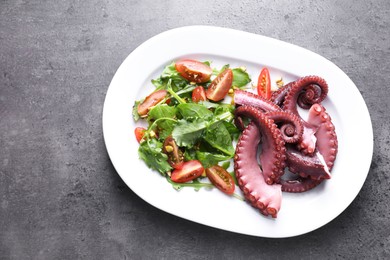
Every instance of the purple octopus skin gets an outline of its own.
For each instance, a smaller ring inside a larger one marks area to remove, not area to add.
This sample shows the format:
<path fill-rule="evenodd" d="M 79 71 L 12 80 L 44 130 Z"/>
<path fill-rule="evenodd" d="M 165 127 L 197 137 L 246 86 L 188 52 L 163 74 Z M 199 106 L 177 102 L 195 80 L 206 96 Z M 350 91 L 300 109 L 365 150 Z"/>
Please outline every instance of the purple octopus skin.
<path fill-rule="evenodd" d="M 287 143 L 295 143 L 299 141 L 302 137 L 303 131 L 303 126 L 301 121 L 298 117 L 291 113 L 283 111 L 275 111 L 271 112 L 264 113 L 268 116 L 267 117 L 273 120 L 278 126 L 281 132 L 283 140 Z M 241 117 L 235 116 L 235 122 L 236 126 L 242 131 L 246 128 Z"/>
<path fill-rule="evenodd" d="M 303 154 L 295 148 L 291 146 L 287 146 L 287 164 L 291 172 L 299 174 L 302 177 L 309 177 L 315 180 L 327 179 L 331 178 L 330 172 L 334 164 L 338 149 L 338 145 L 337 136 L 335 132 L 335 128 L 330 117 L 326 112 L 325 108 L 319 104 L 315 104 L 310 108 L 309 115 L 309 121 L 317 126 L 318 129 L 315 134 L 316 139 L 317 139 L 315 151 L 313 155 L 307 155 Z"/>
<path fill-rule="evenodd" d="M 298 193 L 304 192 L 309 190 L 312 189 L 320 184 L 323 180 L 324 179 L 318 180 L 314 180 L 310 178 L 303 178 L 299 176 L 292 180 L 285 180 L 281 179 L 282 190 L 283 192 Z"/>
<path fill-rule="evenodd" d="M 266 183 L 270 185 L 274 183 L 279 181 L 280 177 L 284 174 L 285 163 L 286 157 L 286 152 L 285 143 L 280 132 L 273 120 L 269 118 L 263 113 L 259 110 L 253 107 L 247 106 L 239 106 L 235 111 L 235 116 L 239 117 L 243 116 L 248 117 L 255 123 L 262 135 L 261 146 L 262 144 L 262 150 L 260 156 L 260 161 L 262 168 L 263 173 Z M 237 146 L 240 146 L 240 142 L 238 142 Z"/>
<path fill-rule="evenodd" d="M 282 107 L 284 101 L 287 94 L 290 90 L 292 85 L 293 85 L 293 82 L 291 82 L 287 84 L 280 88 L 276 91 L 272 92 L 271 98 L 270 101 L 276 105 L 280 107 Z"/>
<path fill-rule="evenodd" d="M 289 192 L 303 192 L 311 189 L 320 184 L 323 180 L 331 177 L 330 172 L 334 165 L 338 149 L 338 143 L 335 128 L 330 117 L 326 112 L 325 108 L 319 104 L 326 97 L 328 90 L 328 85 L 322 78 L 315 76 L 307 76 L 286 85 L 278 91 L 274 92 L 270 102 L 259 96 L 245 91 L 235 91 L 235 96 L 234 100 L 237 105 L 247 105 L 254 106 L 261 110 L 281 128 L 282 136 L 284 140 L 286 150 L 287 160 L 281 162 L 287 165 L 290 171 L 296 174 L 295 179 L 282 178 L 284 171 L 278 171 L 278 175 L 273 178 L 268 177 L 267 173 L 263 172 L 266 183 L 280 183 L 282 191 Z M 304 109 L 310 109 L 307 121 L 303 120 L 298 113 L 297 109 L 297 105 Z M 247 136 L 251 136 L 258 131 L 252 121 L 244 131 Z M 299 134 L 298 144 L 289 144 L 286 137 L 290 137 L 294 134 L 293 142 L 296 142 L 296 136 L 303 125 L 302 138 Z M 239 146 L 238 143 L 237 152 L 240 146 L 240 161 L 245 161 L 245 149 L 249 144 Z M 244 191 L 249 200 L 256 208 L 256 202 L 255 198 L 248 195 L 251 190 L 243 187 Z M 270 158 L 265 157 L 261 155 L 260 160 L 261 164 L 266 163 L 265 170 L 269 169 L 268 165 L 276 162 L 269 163 Z M 282 121 L 285 112 L 288 114 L 293 114 L 297 119 L 292 120 L 290 115 L 290 123 Z M 245 164 L 236 165 L 236 157 L 235 159 L 235 168 L 241 175 Z M 273 148 L 267 147 L 267 143 L 263 143 L 262 150 L 270 154 L 269 150 L 275 151 Z M 243 126 L 241 116 L 249 116 L 242 111 L 236 118 Z M 282 108 L 284 112 L 269 103 L 273 103 Z M 258 169 L 257 161 L 253 159 L 252 164 L 256 164 Z M 247 114 L 248 108 L 242 108 Z M 261 212 L 267 215 L 267 210 Z M 253 115 L 248 117 L 253 119 Z M 293 122 L 298 120 L 300 123 Z M 250 180 L 247 184 L 251 184 Z"/>
<path fill-rule="evenodd" d="M 271 112 L 267 112 L 266 114 L 270 119 L 274 120 L 274 123 L 277 124 L 281 132 L 283 138 L 286 143 L 295 143 L 301 140 L 303 133 L 303 126 L 302 122 L 299 117 L 291 113 L 284 111 L 275 111 Z"/>
<path fill-rule="evenodd" d="M 317 102 L 318 103 L 320 95 L 321 95 L 321 90 L 317 85 L 313 84 L 311 84 L 304 88 L 302 93 L 298 96 L 297 103 L 301 108 L 305 109 L 309 109 L 311 105 Z M 279 106 L 280 107 L 282 107 L 286 96 L 289 91 L 290 91 L 292 86 L 293 86 L 294 82 L 290 82 L 282 87 L 276 91 L 272 92 L 271 98 L 271 102 Z"/>
<path fill-rule="evenodd" d="M 316 76 L 308 76 L 299 79 L 293 82 L 289 88 L 289 90 L 285 96 L 282 106 L 283 110 L 291 112 L 296 115 L 300 117 L 297 108 L 297 103 L 305 104 L 306 107 L 311 107 L 312 104 L 322 102 L 326 96 L 328 92 L 328 86 L 325 80 L 320 77 Z M 305 154 L 313 154 L 315 150 L 316 144 L 316 140 L 315 135 L 317 128 L 309 121 L 311 120 L 306 121 L 301 118 L 303 122 L 304 127 L 303 136 L 301 141 L 298 145 L 298 148 Z"/>
<path fill-rule="evenodd" d="M 264 112 L 277 111 L 282 111 L 282 109 L 278 106 L 272 103 L 271 101 L 253 93 L 247 91 L 236 89 L 234 92 L 234 103 L 237 105 L 245 105 L 254 107 L 264 111 Z"/>
<path fill-rule="evenodd" d="M 308 121 L 314 124 L 318 125 L 318 129 L 315 135 L 317 139 L 317 151 L 321 154 L 329 169 L 330 172 L 332 168 L 337 155 L 338 149 L 338 142 L 336 133 L 335 128 L 329 115 L 326 111 L 325 107 L 319 104 L 314 104 L 310 110 Z"/>
<path fill-rule="evenodd" d="M 281 206 L 282 198 L 281 185 L 277 184 L 268 185 L 265 181 L 262 170 L 260 168 L 257 162 L 257 151 L 261 138 L 261 134 L 254 122 L 251 122 L 239 138 L 234 159 L 234 168 L 239 187 L 243 192 L 246 199 L 254 207 L 260 210 L 261 213 L 267 216 L 270 215 L 274 218 L 276 218 Z"/>
<path fill-rule="evenodd" d="M 285 96 L 284 101 L 282 106 L 283 110 L 290 111 L 294 113 L 294 114 L 298 114 L 297 107 L 297 102 L 300 96 L 304 94 L 301 92 L 306 90 L 304 89 L 311 89 L 312 92 L 313 86 L 318 86 L 320 90 L 320 94 L 316 93 L 311 93 L 306 97 L 305 96 L 304 102 L 312 101 L 312 104 L 306 104 L 311 105 L 315 103 L 319 103 L 323 101 L 327 95 L 328 91 L 328 86 L 325 80 L 320 77 L 316 76 L 307 76 L 301 78 L 297 80 L 292 83 L 290 89 Z"/>
<path fill-rule="evenodd" d="M 253 93 L 241 90 L 235 90 L 234 95 L 234 103 L 237 105 L 242 105 L 251 106 L 259 109 L 263 111 L 268 113 L 268 117 L 272 114 L 272 119 L 277 121 L 274 123 L 283 123 L 281 128 L 285 141 L 289 143 L 293 143 L 300 139 L 302 135 L 302 124 L 300 118 L 292 114 L 281 110 L 281 108 L 274 104 L 270 101 L 260 96 Z M 241 117 L 236 117 L 235 122 L 238 128 L 242 130 L 244 129 L 244 125 L 242 121 Z M 293 136 L 290 135 L 294 132 Z M 295 132 L 292 131 L 295 130 Z"/>

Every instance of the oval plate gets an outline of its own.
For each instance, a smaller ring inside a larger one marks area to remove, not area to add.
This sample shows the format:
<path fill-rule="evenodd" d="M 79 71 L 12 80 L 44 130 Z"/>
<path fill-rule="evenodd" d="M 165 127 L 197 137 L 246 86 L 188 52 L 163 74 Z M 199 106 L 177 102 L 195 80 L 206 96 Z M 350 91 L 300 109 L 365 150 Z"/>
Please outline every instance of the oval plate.
<path fill-rule="evenodd" d="M 372 158 L 373 146 L 373 137 L 371 121 L 365 102 L 354 84 L 345 73 L 330 61 L 306 49 L 274 39 L 241 31 L 223 28 L 204 26 L 191 26 L 171 30 L 160 34 L 146 41 L 133 51 L 120 66 L 112 80 L 105 99 L 103 114 L 103 132 L 107 150 L 115 169 L 127 185 L 140 197 L 155 207 L 182 218 L 220 229 L 254 236 L 278 238 L 295 236 L 309 232 L 323 226 L 344 211 L 357 195 L 366 179 Z M 329 95 L 323 103 L 333 120 L 339 140 L 339 150 L 335 165 L 332 171 L 332 178 L 309 192 L 298 194 L 283 193 L 282 207 L 276 219 L 266 218 L 245 202 L 225 195 L 217 189 L 195 191 L 191 187 L 177 191 L 158 173 L 149 169 L 138 157 L 138 144 L 134 135 L 134 129 L 141 124 L 132 119 L 132 107 L 135 101 L 144 97 L 154 89 L 150 79 L 158 77 L 166 65 L 179 58 L 189 58 L 212 61 L 212 66 L 220 68 L 223 64 L 229 64 L 233 67 L 245 66 L 255 85 L 260 69 L 264 66 L 269 68 L 272 80 L 281 75 L 285 83 L 307 75 L 317 75 L 326 79 L 330 88 Z"/>

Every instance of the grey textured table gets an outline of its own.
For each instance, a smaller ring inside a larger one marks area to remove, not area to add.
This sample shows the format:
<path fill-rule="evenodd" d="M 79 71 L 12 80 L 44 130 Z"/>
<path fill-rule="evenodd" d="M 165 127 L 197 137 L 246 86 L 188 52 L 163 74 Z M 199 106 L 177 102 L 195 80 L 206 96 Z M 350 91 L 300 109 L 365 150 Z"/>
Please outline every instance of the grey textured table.
<path fill-rule="evenodd" d="M 0 259 L 187 259 L 226 258 L 237 259 L 282 258 L 317 258 L 324 259 L 347 258 L 390 259 L 389 155 L 390 51 L 390 2 L 386 0 L 370 1 L 241 1 L 199 1 L 191 3 L 187 1 L 74 1 L 56 1 L 2 0 L 0 6 Z M 366 102 L 372 118 L 375 141 L 373 160 L 366 183 L 353 203 L 337 218 L 325 226 L 309 234 L 287 239 L 269 239 L 247 236 L 214 229 L 175 217 L 150 206 L 131 191 L 122 181 L 110 162 L 105 147 L 102 133 L 101 116 L 106 91 L 116 70 L 126 56 L 149 37 L 172 28 L 193 24 L 214 25 L 248 31 L 286 41 L 314 51 L 335 63 L 355 82 Z"/>

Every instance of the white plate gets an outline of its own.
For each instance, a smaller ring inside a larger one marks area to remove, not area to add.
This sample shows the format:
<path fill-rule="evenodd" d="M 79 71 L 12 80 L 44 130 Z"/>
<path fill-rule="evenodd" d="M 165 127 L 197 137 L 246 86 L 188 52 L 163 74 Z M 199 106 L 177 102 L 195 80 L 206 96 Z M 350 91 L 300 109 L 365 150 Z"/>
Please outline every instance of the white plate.
<path fill-rule="evenodd" d="M 357 195 L 366 179 L 372 158 L 373 146 L 373 137 L 371 121 L 365 102 L 354 84 L 345 73 L 330 61 L 308 50 L 277 40 L 254 34 L 230 29 L 204 26 L 191 26 L 171 30 L 160 34 L 144 42 L 127 57 L 117 71 L 108 89 L 103 112 L 103 129 L 106 146 L 113 165 L 126 184 L 140 197 L 157 208 L 183 218 L 216 228 L 249 235 L 276 238 L 296 236 L 319 228 L 332 220 L 348 207 Z M 132 108 L 134 101 L 146 96 L 153 88 L 150 79 L 158 77 L 166 64 L 183 57 L 212 61 L 212 66 L 219 67 L 228 63 L 233 67 L 246 66 L 255 84 L 260 70 L 264 65 L 269 68 L 273 79 L 281 75 L 285 82 L 307 75 L 317 75 L 326 79 L 330 88 L 328 97 L 323 103 L 332 117 L 339 139 L 339 151 L 332 173 L 332 178 L 309 192 L 298 194 L 283 193 L 282 207 L 276 219 L 267 218 L 243 201 L 225 195 L 217 189 L 194 191 L 191 187 L 177 191 L 158 173 L 151 170 L 138 157 L 138 145 L 134 136 L 134 128 L 140 124 L 132 120 Z"/>

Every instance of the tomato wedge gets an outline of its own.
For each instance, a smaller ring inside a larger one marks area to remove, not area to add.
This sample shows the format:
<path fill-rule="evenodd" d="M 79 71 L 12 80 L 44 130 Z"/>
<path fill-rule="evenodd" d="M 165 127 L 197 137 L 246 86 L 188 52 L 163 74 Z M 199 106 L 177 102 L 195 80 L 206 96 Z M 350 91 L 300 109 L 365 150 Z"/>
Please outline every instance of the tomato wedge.
<path fill-rule="evenodd" d="M 184 161 L 184 157 L 183 153 L 178 146 L 172 136 L 168 136 L 164 141 L 163 147 L 163 151 L 168 157 L 168 162 L 172 167 L 176 169 L 180 169 L 183 167 Z"/>
<path fill-rule="evenodd" d="M 258 80 L 257 90 L 259 95 L 267 99 L 270 99 L 271 97 L 271 84 L 269 71 L 267 68 L 263 68 L 260 73 Z"/>
<path fill-rule="evenodd" d="M 146 129 L 142 127 L 136 127 L 134 131 L 136 139 L 138 142 L 139 143 L 140 143 L 145 133 Z"/>
<path fill-rule="evenodd" d="M 202 86 L 198 86 L 193 90 L 192 94 L 192 98 L 193 102 L 198 103 L 200 101 L 205 101 L 207 100 L 205 90 Z"/>
<path fill-rule="evenodd" d="M 146 97 L 144 101 L 140 104 L 139 105 L 137 109 L 139 115 L 142 116 L 146 116 L 151 108 L 164 99 L 167 94 L 167 91 L 165 90 L 160 90 L 150 94 L 150 95 Z"/>
<path fill-rule="evenodd" d="M 189 81 L 197 83 L 204 83 L 210 80 L 211 75 L 212 71 L 211 67 L 199 61 L 186 59 L 187 60 L 181 60 L 176 62 L 175 65 L 176 70 L 177 70 L 182 77 Z"/>
<path fill-rule="evenodd" d="M 201 176 L 204 171 L 204 169 L 201 163 L 197 160 L 192 160 L 190 161 L 184 162 L 181 169 L 176 169 L 172 172 L 171 179 L 173 181 L 177 183 L 182 183 L 187 182 L 191 180 L 193 180 Z"/>
<path fill-rule="evenodd" d="M 233 178 L 225 169 L 218 165 L 215 165 L 211 167 L 206 169 L 206 174 L 209 179 L 213 185 L 223 192 L 229 195 L 233 194 L 235 189 L 235 184 Z"/>
<path fill-rule="evenodd" d="M 233 79 L 233 73 L 231 69 L 226 69 L 217 76 L 211 83 L 206 91 L 206 96 L 208 99 L 216 102 L 222 100 L 227 94 L 232 85 Z"/>

